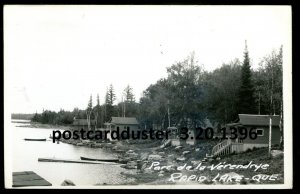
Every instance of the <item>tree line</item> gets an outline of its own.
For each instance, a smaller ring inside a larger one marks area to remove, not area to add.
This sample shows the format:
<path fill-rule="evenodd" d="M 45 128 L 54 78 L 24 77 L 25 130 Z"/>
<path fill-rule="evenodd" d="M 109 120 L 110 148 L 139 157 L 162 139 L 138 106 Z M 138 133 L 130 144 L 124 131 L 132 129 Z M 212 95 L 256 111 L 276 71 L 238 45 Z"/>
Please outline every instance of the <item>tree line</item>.
<path fill-rule="evenodd" d="M 91 120 L 95 120 L 98 127 L 103 127 L 105 122 L 109 122 L 112 116 L 121 117 L 135 117 L 138 113 L 138 103 L 136 103 L 135 98 L 132 87 L 128 86 L 124 89 L 123 93 L 122 102 L 115 104 L 116 97 L 112 83 L 107 89 L 105 97 L 105 102 L 102 104 L 100 104 L 99 94 L 97 95 L 96 104 L 94 107 L 93 102 L 93 98 L 91 94 L 87 104 L 87 108 L 83 110 L 74 107 L 73 111 L 66 111 L 62 109 L 58 112 L 47 110 L 43 110 L 42 114 L 35 113 L 31 120 L 31 121 L 36 122 L 40 122 L 44 124 L 65 125 L 72 124 L 75 119 L 87 119 L 89 125 Z"/>
<path fill-rule="evenodd" d="M 155 83 L 150 85 L 143 93 L 142 97 L 136 102 L 133 90 L 129 85 L 124 89 L 122 102 L 115 104 L 116 96 L 112 84 L 107 89 L 104 103 L 100 105 L 99 94 L 97 97 L 97 103 L 94 107 L 92 97 L 90 97 L 87 108 L 83 111 L 76 108 L 72 111 L 63 111 L 55 112 L 47 110 L 40 114 L 35 114 L 32 120 L 44 123 L 59 124 L 72 124 L 74 117 L 88 120 L 95 119 L 98 127 L 103 127 L 104 123 L 109 121 L 112 116 L 127 117 L 137 117 L 141 125 L 146 128 L 151 128 L 154 124 L 164 128 L 171 126 L 184 126 L 195 127 L 203 125 L 205 119 L 222 124 L 236 122 L 238 118 L 238 114 L 281 114 L 282 110 L 282 46 L 277 50 L 274 50 L 259 62 L 259 68 L 255 69 L 251 68 L 251 58 L 246 44 L 242 63 L 239 59 L 235 59 L 210 72 L 204 70 L 203 66 L 196 61 L 193 52 L 183 60 L 178 62 L 167 68 L 167 77 L 159 80 Z"/>

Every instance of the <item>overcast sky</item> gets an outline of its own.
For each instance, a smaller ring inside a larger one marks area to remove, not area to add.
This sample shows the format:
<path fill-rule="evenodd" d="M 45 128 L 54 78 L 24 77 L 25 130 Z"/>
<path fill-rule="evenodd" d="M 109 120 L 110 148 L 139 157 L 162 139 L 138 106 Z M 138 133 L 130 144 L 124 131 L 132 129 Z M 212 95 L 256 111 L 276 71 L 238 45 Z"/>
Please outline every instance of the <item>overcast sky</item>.
<path fill-rule="evenodd" d="M 253 68 L 257 67 L 259 61 L 267 54 L 283 45 L 285 53 L 290 44 L 291 28 L 290 7 L 262 6 L 258 7 L 252 6 L 228 6 L 114 6 L 5 6 L 4 13 L 5 95 L 5 101 L 11 112 L 18 113 L 28 113 L 41 112 L 43 108 L 57 111 L 61 108 L 65 110 L 72 110 L 76 107 L 82 109 L 86 108 L 89 97 L 92 93 L 95 105 L 97 92 L 103 104 L 107 85 L 113 84 L 117 97 L 117 101 L 121 101 L 121 95 L 123 90 L 128 84 L 132 87 L 137 100 L 145 89 L 159 79 L 166 76 L 166 68 L 176 62 L 185 59 L 193 50 L 199 63 L 203 65 L 205 69 L 210 71 L 235 58 L 243 59 L 244 43 L 247 39 L 249 53 Z"/>

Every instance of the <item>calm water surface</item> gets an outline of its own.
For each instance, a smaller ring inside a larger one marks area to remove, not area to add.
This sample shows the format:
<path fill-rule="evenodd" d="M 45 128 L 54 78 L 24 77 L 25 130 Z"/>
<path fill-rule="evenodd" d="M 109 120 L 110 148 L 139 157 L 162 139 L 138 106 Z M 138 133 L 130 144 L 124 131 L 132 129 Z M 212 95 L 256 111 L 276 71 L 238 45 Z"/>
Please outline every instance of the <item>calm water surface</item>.
<path fill-rule="evenodd" d="M 46 162 L 38 162 L 38 158 L 43 157 L 51 157 L 67 159 L 80 159 L 80 156 L 99 158 L 113 158 L 115 156 L 107 150 L 99 148 L 92 148 L 80 147 L 63 143 L 58 143 L 60 144 L 53 143 L 49 136 L 52 132 L 53 129 L 34 128 L 22 127 L 16 127 L 25 124 L 17 123 L 12 123 L 13 135 L 13 151 L 12 156 L 13 168 L 13 172 L 24 171 L 34 171 L 48 181 L 54 186 L 58 186 L 66 179 L 72 180 L 77 186 L 89 186 L 97 184 L 124 184 L 130 181 L 119 173 L 126 170 L 117 165 L 99 164 L 84 164 L 68 163 Z M 24 141 L 24 138 L 47 138 L 47 142 Z"/>

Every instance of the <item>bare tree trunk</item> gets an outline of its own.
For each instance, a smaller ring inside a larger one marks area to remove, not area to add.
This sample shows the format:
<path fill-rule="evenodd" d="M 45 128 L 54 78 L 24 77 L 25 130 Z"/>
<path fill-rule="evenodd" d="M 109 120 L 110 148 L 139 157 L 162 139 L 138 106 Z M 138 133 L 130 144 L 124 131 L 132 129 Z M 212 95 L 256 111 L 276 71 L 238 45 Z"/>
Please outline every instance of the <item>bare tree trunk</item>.
<path fill-rule="evenodd" d="M 272 104 L 274 104 L 273 99 L 273 95 L 274 85 L 273 81 L 274 83 L 273 79 L 274 81 L 273 74 L 273 64 L 271 67 L 271 108 L 270 106 L 271 110 L 271 115 L 274 114 L 275 115 L 274 105 Z"/>
<path fill-rule="evenodd" d="M 124 117 L 126 117 L 125 112 L 126 114 L 126 106 L 125 102 L 127 101 L 124 101 Z"/>
<path fill-rule="evenodd" d="M 88 130 L 88 131 L 91 130 L 90 118 L 91 116 L 92 111 L 88 111 L 86 112 L 87 116 Z"/>
<path fill-rule="evenodd" d="M 104 109 L 104 121 L 102 122 L 106 122 L 106 104 L 105 102 Z"/>
<path fill-rule="evenodd" d="M 86 116 L 87 114 L 87 118 L 88 130 L 90 129 L 89 118 L 89 114 L 87 110 Z"/>
<path fill-rule="evenodd" d="M 161 129 L 163 129 L 164 128 L 165 118 L 167 114 L 168 113 L 165 113 L 162 119 L 161 124 Z"/>
<path fill-rule="evenodd" d="M 96 112 L 95 118 L 96 116 L 95 123 L 95 125 L 97 129 L 98 123 L 98 109 Z"/>
<path fill-rule="evenodd" d="M 168 127 L 171 127 L 170 115 L 170 111 L 168 106 Z"/>
<path fill-rule="evenodd" d="M 281 100 L 281 104 L 280 117 L 280 121 L 279 126 L 281 135 L 280 144 L 281 149 L 283 149 L 284 141 L 283 136 L 284 138 L 283 134 L 284 136 L 283 131 L 283 104 Z"/>
<path fill-rule="evenodd" d="M 260 94 L 260 90 L 259 93 L 259 108 L 258 113 L 260 116 L 261 108 L 260 101 L 261 99 Z"/>

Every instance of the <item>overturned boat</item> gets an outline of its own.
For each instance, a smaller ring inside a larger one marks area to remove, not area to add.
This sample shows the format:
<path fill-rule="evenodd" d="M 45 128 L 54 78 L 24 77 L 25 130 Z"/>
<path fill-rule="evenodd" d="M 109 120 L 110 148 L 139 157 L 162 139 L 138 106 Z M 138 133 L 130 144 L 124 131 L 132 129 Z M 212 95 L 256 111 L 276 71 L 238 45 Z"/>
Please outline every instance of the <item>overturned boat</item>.
<path fill-rule="evenodd" d="M 54 162 L 71 163 L 76 163 L 93 164 L 103 164 L 118 165 L 119 163 L 103 161 L 92 161 L 71 159 L 67 159 L 51 158 L 38 158 L 38 161 L 41 162 Z"/>
<path fill-rule="evenodd" d="M 23 139 L 26 141 L 46 141 L 46 138 L 40 139 L 36 139 L 28 138 Z"/>
<path fill-rule="evenodd" d="M 90 158 L 84 157 L 80 157 L 81 160 L 94 161 L 109 162 L 119 162 L 119 159 L 100 159 Z"/>

